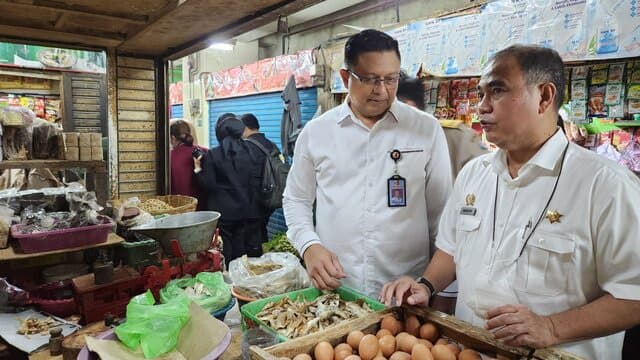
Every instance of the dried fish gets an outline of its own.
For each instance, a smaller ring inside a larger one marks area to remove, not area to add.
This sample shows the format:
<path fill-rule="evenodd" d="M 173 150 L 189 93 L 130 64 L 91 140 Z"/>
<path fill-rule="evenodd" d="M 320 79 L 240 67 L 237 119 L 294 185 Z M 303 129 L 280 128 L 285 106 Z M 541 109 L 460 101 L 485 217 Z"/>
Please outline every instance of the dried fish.
<path fill-rule="evenodd" d="M 28 317 L 25 319 L 20 319 L 20 325 L 16 332 L 19 334 L 26 336 L 36 334 L 47 335 L 50 327 L 52 327 L 57 324 L 50 316 L 45 319 L 40 319 Z"/>
<path fill-rule="evenodd" d="M 269 303 L 255 316 L 260 320 L 284 336 L 290 338 L 294 338 L 310 334 L 345 321 L 364 316 L 373 311 L 364 300 L 350 301 L 344 301 L 336 292 L 328 292 L 311 301 L 307 301 L 300 295 L 293 300 L 285 297 L 278 301 Z"/>

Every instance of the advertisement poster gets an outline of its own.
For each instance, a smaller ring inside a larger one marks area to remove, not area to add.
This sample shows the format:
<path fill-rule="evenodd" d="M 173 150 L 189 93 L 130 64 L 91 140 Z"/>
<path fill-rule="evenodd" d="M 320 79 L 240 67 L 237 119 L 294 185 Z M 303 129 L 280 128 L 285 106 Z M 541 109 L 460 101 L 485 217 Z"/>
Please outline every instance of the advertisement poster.
<path fill-rule="evenodd" d="M 432 74 L 441 73 L 443 68 L 442 54 L 444 47 L 444 43 L 443 28 L 439 19 L 430 19 L 422 22 L 417 42 L 421 44 L 423 50 L 420 52 L 422 56 L 423 71 Z"/>
<path fill-rule="evenodd" d="M 587 51 L 585 59 L 590 60 L 640 56 L 640 3 L 636 0 L 586 0 L 587 40 Z"/>
<path fill-rule="evenodd" d="M 527 7 L 527 0 L 500 0 L 486 4 L 482 9 L 480 17 L 482 25 L 481 36 L 481 54 L 480 65 L 482 68 L 490 56 L 496 52 L 511 45 L 526 42 L 526 33 L 525 31 L 527 23 L 526 11 Z"/>
<path fill-rule="evenodd" d="M 0 42 L 0 66 L 5 66 L 64 71 L 71 71 L 106 74 L 106 54 L 102 52 L 79 50 L 56 48 L 41 46 L 8 43 Z"/>
<path fill-rule="evenodd" d="M 440 22 L 443 29 L 445 46 L 443 47 L 444 65 L 441 69 L 440 75 L 449 76 L 469 76 L 478 74 L 480 71 L 480 64 L 482 48 L 481 37 L 481 18 L 479 14 L 468 15 L 450 18 Z"/>

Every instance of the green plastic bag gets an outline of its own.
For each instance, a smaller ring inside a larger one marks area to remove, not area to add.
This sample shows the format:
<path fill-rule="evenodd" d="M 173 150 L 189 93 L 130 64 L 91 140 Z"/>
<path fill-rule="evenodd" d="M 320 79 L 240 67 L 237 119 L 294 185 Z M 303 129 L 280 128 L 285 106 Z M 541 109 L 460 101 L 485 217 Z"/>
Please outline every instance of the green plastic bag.
<path fill-rule="evenodd" d="M 190 318 L 189 311 L 189 300 L 185 298 L 177 298 L 170 302 L 165 304 L 154 305 L 155 301 L 152 293 L 148 289 L 147 292 L 133 297 L 127 306 L 126 313 L 126 322 L 116 327 L 115 332 L 119 340 L 133 351 L 141 347 L 145 358 L 154 358 L 173 350 L 176 346 L 180 331 Z"/>
<path fill-rule="evenodd" d="M 231 299 L 231 292 L 229 286 L 225 283 L 221 272 L 202 272 L 195 275 L 195 278 L 190 277 L 186 277 L 169 281 L 165 287 L 160 292 L 160 301 L 163 303 L 168 303 L 177 298 L 187 299 L 196 303 L 208 312 L 212 313 L 225 307 Z"/>

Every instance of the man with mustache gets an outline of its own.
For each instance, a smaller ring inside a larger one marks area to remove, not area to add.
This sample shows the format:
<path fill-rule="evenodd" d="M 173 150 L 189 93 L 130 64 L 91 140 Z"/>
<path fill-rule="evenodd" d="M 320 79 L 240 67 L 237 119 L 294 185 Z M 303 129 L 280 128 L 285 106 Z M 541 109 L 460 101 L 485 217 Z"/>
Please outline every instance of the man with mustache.
<path fill-rule="evenodd" d="M 376 296 L 384 283 L 402 274 L 420 275 L 430 256 L 441 212 L 451 189 L 451 173 L 446 142 L 438 121 L 430 115 L 397 101 L 396 94 L 400 69 L 400 55 L 397 41 L 384 33 L 374 30 L 365 30 L 349 38 L 345 46 L 345 68 L 339 71 L 350 94 L 344 103 L 308 123 L 298 138 L 284 196 L 283 206 L 288 228 L 288 237 L 303 256 L 310 276 L 315 286 L 321 289 L 335 289 L 343 283 L 369 295 Z M 316 205 L 315 225 L 313 209 L 314 201 Z"/>
<path fill-rule="evenodd" d="M 556 51 L 547 48 L 514 45 L 494 54 L 483 71 L 479 86 L 481 101 L 479 105 L 480 120 L 488 140 L 499 146 L 499 151 L 476 158 L 465 166 L 458 177 L 441 219 L 435 253 L 420 283 L 407 276 L 385 285 L 381 297 L 385 303 L 404 302 L 411 304 L 426 304 L 432 295 L 457 279 L 459 286 L 456 317 L 493 331 L 495 336 L 510 345 L 540 347 L 557 346 L 588 359 L 620 359 L 625 330 L 640 322 L 640 180 L 628 170 L 596 154 L 569 142 L 557 125 L 558 110 L 561 105 L 564 85 L 564 64 Z"/>

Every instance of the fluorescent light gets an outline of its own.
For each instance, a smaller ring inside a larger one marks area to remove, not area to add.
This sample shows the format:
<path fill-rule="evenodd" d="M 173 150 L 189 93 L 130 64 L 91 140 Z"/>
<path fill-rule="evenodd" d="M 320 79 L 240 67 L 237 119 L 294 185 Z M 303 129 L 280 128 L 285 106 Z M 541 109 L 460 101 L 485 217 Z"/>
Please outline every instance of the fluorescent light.
<path fill-rule="evenodd" d="M 234 45 L 233 44 L 223 43 L 214 43 L 208 47 L 210 48 L 208 49 L 213 49 L 225 51 L 232 51 L 234 47 Z"/>

